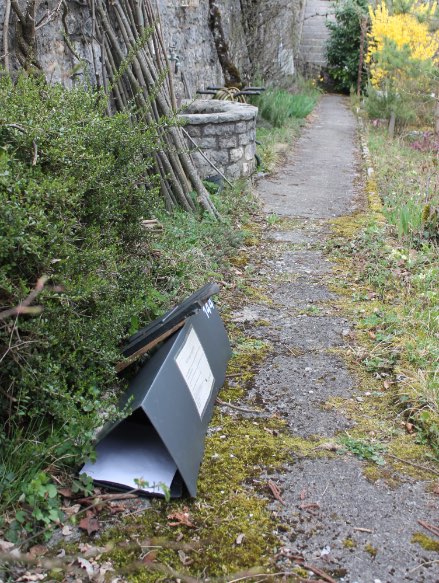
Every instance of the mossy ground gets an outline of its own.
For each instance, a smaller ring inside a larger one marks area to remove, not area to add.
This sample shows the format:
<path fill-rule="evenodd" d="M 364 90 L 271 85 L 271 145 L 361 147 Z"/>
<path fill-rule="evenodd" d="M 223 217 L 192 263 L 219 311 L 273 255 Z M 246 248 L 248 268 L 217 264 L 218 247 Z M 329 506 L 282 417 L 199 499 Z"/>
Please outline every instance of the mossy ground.
<path fill-rule="evenodd" d="M 166 548 L 158 550 L 156 557 L 157 561 L 173 566 L 180 571 L 187 571 L 200 577 L 203 573 L 218 577 L 236 572 L 244 568 L 257 567 L 270 568 L 277 540 L 273 534 L 274 524 L 266 508 L 269 492 L 266 482 L 259 481 L 260 474 L 268 468 L 279 467 L 287 461 L 291 446 L 287 436 L 279 432 L 279 419 L 267 419 L 255 421 L 241 419 L 217 410 L 212 421 L 210 433 L 207 437 L 205 455 L 199 478 L 197 500 L 168 502 L 152 501 L 152 508 L 141 515 L 127 520 L 123 526 L 106 533 L 102 542 L 110 540 L 119 543 L 125 541 L 147 540 L 157 536 L 166 541 L 179 540 L 180 544 L 193 543 L 199 548 L 187 554 L 191 563 L 188 569 L 183 568 L 177 551 Z M 108 555 L 116 567 L 123 569 L 133 563 L 133 553 L 118 545 Z M 195 528 L 169 526 L 168 514 L 187 511 Z M 129 581 L 155 581 L 158 575 L 143 569 L 128 576 Z"/>
<path fill-rule="evenodd" d="M 360 398 L 347 399 L 335 398 L 329 400 L 325 407 L 334 408 L 355 422 L 355 428 L 349 432 L 350 437 L 384 445 L 388 454 L 385 467 L 367 463 L 363 472 L 371 480 L 383 479 L 390 485 L 398 485 L 400 475 L 420 479 L 431 479 L 435 474 L 428 471 L 432 455 L 427 440 L 422 438 L 407 421 L 411 416 L 400 414 L 408 411 L 408 399 L 401 399 L 401 391 L 396 381 L 398 370 L 407 373 L 407 361 L 402 365 L 404 351 L 409 332 L 402 330 L 386 336 L 382 333 L 392 327 L 388 324 L 396 319 L 395 313 L 401 310 L 402 301 L 397 286 L 384 294 L 365 276 L 368 248 L 359 246 L 355 243 L 363 237 L 366 231 L 378 231 L 385 223 L 383 208 L 375 175 L 370 169 L 364 186 L 369 208 L 356 214 L 338 218 L 332 221 L 332 235 L 327 245 L 327 253 L 336 266 L 328 287 L 340 297 L 332 307 L 357 323 L 350 346 L 350 352 L 340 351 L 354 377 L 357 379 L 356 392 Z M 382 270 L 381 278 L 393 277 L 384 264 L 376 267 Z M 386 236 L 382 244 L 390 246 L 395 242 Z"/>

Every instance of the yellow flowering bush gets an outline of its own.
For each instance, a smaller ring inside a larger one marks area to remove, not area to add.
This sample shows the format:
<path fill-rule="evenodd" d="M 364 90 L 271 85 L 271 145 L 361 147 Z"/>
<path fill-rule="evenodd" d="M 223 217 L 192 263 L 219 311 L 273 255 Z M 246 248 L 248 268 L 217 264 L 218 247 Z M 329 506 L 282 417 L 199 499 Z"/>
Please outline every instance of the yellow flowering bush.
<path fill-rule="evenodd" d="M 439 62 L 439 32 L 429 32 L 428 21 L 435 13 L 437 9 L 437 2 L 418 4 L 413 4 L 405 13 L 390 13 L 386 4 L 383 0 L 375 9 L 369 7 L 371 23 L 367 61 L 370 66 L 371 82 L 374 88 L 379 88 L 384 80 L 389 80 L 389 75 L 395 77 L 392 81 L 398 81 L 404 74 L 403 67 L 396 71 L 389 71 L 389 67 L 384 66 L 382 56 L 389 46 L 402 53 L 412 61 L 423 63 L 429 61 L 436 66 Z"/>

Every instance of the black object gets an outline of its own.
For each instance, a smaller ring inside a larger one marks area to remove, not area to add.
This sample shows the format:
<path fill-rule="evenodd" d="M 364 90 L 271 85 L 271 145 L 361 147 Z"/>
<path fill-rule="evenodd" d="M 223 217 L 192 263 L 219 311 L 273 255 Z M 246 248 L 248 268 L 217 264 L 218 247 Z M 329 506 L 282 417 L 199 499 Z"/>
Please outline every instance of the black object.
<path fill-rule="evenodd" d="M 212 415 L 216 396 L 225 379 L 227 363 L 232 353 L 226 331 L 212 300 L 202 301 L 201 297 L 217 288 L 206 286 L 162 318 L 166 326 L 178 313 L 178 318 L 199 306 L 198 312 L 187 318 L 183 327 L 166 341 L 144 366 L 132 382 L 120 405 L 122 411 L 128 407 L 129 415 L 104 428 L 98 440 L 96 464 L 89 462 L 81 470 L 94 478 L 95 482 L 120 489 L 136 488 L 135 478 L 141 478 L 149 483 L 149 487 L 139 489 L 144 495 L 164 495 L 157 482 L 164 482 L 171 491 L 171 496 L 180 496 L 185 489 L 191 497 L 196 495 L 198 473 L 204 450 L 205 435 Z M 149 337 L 149 327 L 139 335 L 139 341 Z M 154 333 L 159 324 L 154 324 Z"/>
<path fill-rule="evenodd" d="M 170 330 L 200 309 L 212 295 L 217 294 L 220 290 L 218 284 L 211 282 L 190 296 L 179 305 L 171 309 L 163 316 L 158 318 L 146 327 L 140 330 L 129 338 L 128 344 L 122 350 L 122 355 L 128 358 Z"/>

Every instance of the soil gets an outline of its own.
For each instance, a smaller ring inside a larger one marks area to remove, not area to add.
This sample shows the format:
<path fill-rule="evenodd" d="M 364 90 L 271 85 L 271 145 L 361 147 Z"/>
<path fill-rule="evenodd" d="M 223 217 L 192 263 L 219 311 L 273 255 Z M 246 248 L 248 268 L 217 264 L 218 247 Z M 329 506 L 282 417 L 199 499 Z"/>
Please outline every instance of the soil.
<path fill-rule="evenodd" d="M 349 216 L 365 207 L 365 200 L 361 195 L 356 122 L 344 98 L 328 95 L 323 97 L 313 121 L 308 125 L 282 169 L 273 177 L 261 179 L 257 189 L 270 223 L 274 225 L 263 244 L 271 250 L 257 268 L 263 284 L 263 299 L 253 301 L 233 314 L 232 320 L 252 337 L 268 340 L 272 348 L 248 392 L 248 401 L 264 408 L 269 413 L 284 418 L 292 435 L 321 443 L 336 438 L 357 424 L 345 411 L 378 398 L 371 392 L 366 392 L 354 369 L 348 365 L 349 347 L 355 323 L 348 320 L 340 309 L 337 295 L 329 289 L 329 280 L 334 277 L 334 266 L 325 253 L 325 245 L 331 234 L 331 218 Z M 433 481 L 414 477 L 391 470 L 396 479 L 390 482 L 380 479 L 371 482 L 365 475 L 365 468 L 371 464 L 345 452 L 335 452 L 329 450 L 318 455 L 292 451 L 290 464 L 277 474 L 266 476 L 279 486 L 285 505 L 273 500 L 271 510 L 283 526 L 278 533 L 283 545 L 278 557 L 279 569 L 286 571 L 294 566 L 294 555 L 302 554 L 306 562 L 322 569 L 337 581 L 351 583 L 439 582 L 439 555 L 411 541 L 415 533 L 427 534 L 418 523 L 419 519 L 438 525 L 438 496 L 431 493 Z M 334 398 L 351 405 L 340 410 L 332 406 Z"/>

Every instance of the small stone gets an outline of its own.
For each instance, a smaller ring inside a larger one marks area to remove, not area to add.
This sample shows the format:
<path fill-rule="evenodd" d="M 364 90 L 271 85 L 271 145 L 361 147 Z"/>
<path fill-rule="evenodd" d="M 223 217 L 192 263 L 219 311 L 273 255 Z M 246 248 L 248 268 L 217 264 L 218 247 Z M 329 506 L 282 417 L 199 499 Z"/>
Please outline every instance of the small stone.
<path fill-rule="evenodd" d="M 361 403 L 362 402 L 364 402 L 364 399 L 361 397 L 356 397 L 356 400 Z"/>
<path fill-rule="evenodd" d="M 230 150 L 230 161 L 232 162 L 236 162 L 240 160 L 243 156 L 244 152 L 244 149 L 241 147 L 237 147 L 239 148 L 234 148 Z"/>

